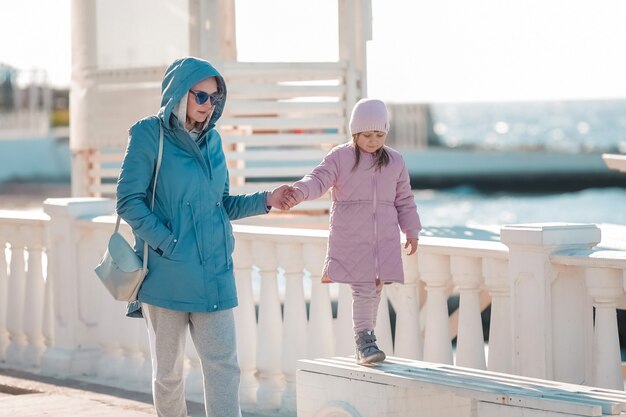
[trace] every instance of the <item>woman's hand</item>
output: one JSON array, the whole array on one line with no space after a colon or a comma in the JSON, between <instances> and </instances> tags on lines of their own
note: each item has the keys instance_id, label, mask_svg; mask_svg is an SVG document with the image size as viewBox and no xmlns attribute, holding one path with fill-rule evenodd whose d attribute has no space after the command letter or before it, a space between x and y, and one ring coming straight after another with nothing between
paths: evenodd
<instances>
[{"instance_id":1,"label":"woman's hand","mask_svg":"<svg viewBox=\"0 0 626 417\"><path fill-rule=\"evenodd\" d=\"M293 206L289 204L289 200L285 195L291 192L292 187L287 185L283 185L268 193L266 202L268 206L269 206L283 210L288 210Z\"/></svg>"}]
</instances>

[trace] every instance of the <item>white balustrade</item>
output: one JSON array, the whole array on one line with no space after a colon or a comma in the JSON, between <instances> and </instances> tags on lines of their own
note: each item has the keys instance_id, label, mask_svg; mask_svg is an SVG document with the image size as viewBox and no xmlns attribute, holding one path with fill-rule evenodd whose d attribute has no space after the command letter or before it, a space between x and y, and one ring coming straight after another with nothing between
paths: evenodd
<instances>
[{"instance_id":1,"label":"white balustrade","mask_svg":"<svg viewBox=\"0 0 626 417\"><path fill-rule=\"evenodd\" d=\"M590 225L523 225L504 228L502 243L424 237L420 243L418 256L404 257L405 285L385 285L378 314L377 333L381 348L391 355L448 364L453 362L451 337L457 336L456 365L485 369L483 333L480 317L485 290L492 296L488 370L533 375L543 372L552 379L620 389L622 382L616 310L624 301L625 252L590 249L599 239L599 229ZM93 272L113 228L112 205L108 200L48 200L45 214L33 219L0 216L0 270L0 363L23 369L38 369L44 375L70 376L140 391L150 391L150 356L144 320L125 318L124 303L114 301L98 281ZM241 372L241 398L243 409L295 411L295 367L298 359L354 354L350 286L320 283L328 231L236 225L235 274L240 305L234 310ZM189 342L186 377L188 399L200 400L202 381L199 362ZM451 290L459 292L458 333L451 333L447 302ZM392 342L388 302L395 311L395 330ZM132 240L128 226L123 224L122 233ZM333 320L332 303L337 301L337 317ZM420 293L425 289L425 302L420 302Z\"/></svg>"},{"instance_id":2,"label":"white balustrade","mask_svg":"<svg viewBox=\"0 0 626 417\"><path fill-rule=\"evenodd\" d=\"M584 294L576 290L581 288L581 281L568 279L559 276L558 266L552 265L550 257L553 253L566 249L585 249L596 245L600 240L600 229L593 225L549 224L529 224L503 227L501 231L501 241L509 247L509 274L512 308L511 327L513 334L513 373L521 375L546 379L553 379L557 376L571 375L571 369L561 369L560 366L571 367L583 366L587 361L583 351L575 349L575 346L585 344L584 332L576 332L576 326L584 326L585 322L575 321L555 310L553 302L560 307L574 306L578 309L584 309L588 305ZM561 334L569 342L558 351L554 351L554 342L559 340ZM555 362L556 355L561 357ZM576 335L579 339L573 340Z\"/></svg>"}]
</instances>

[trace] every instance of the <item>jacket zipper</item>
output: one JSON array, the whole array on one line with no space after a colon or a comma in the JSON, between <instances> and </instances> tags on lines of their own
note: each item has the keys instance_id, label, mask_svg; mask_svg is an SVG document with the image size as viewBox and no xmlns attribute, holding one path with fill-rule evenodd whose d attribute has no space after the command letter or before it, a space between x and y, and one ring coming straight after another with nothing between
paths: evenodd
<instances>
[{"instance_id":1,"label":"jacket zipper","mask_svg":"<svg viewBox=\"0 0 626 417\"><path fill-rule=\"evenodd\" d=\"M376 173L375 175L376 170L374 169L372 176L373 194L373 212L374 234L374 256L375 274L375 278L378 279L379 277L378 248L377 225L376 217L377 207L377 200Z\"/></svg>"}]
</instances>

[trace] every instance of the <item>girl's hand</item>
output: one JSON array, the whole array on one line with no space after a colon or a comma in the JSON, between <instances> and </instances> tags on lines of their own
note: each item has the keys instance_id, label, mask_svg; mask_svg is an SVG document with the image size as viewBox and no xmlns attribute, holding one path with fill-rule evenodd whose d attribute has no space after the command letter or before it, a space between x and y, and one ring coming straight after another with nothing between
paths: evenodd
<instances>
[{"instance_id":1,"label":"girl's hand","mask_svg":"<svg viewBox=\"0 0 626 417\"><path fill-rule=\"evenodd\" d=\"M283 195L283 204L290 208L291 208L298 204L304 200L304 195L302 191L293 187L288 187L290 188L286 189Z\"/></svg>"},{"instance_id":2,"label":"girl's hand","mask_svg":"<svg viewBox=\"0 0 626 417\"><path fill-rule=\"evenodd\" d=\"M411 248L409 252L406 254L409 256L415 253L417 249L418 242L418 238L407 238L407 240L404 246L405 249Z\"/></svg>"}]
</instances>

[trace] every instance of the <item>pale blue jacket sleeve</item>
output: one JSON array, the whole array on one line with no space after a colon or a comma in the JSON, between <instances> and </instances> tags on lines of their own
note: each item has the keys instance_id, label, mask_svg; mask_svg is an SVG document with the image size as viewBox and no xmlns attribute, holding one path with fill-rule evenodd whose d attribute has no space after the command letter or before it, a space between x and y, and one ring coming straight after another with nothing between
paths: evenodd
<instances>
[{"instance_id":1,"label":"pale blue jacket sleeve","mask_svg":"<svg viewBox=\"0 0 626 417\"><path fill-rule=\"evenodd\" d=\"M223 196L222 200L223 200L224 207L230 220L236 220L242 218L268 213L270 209L266 204L267 192L259 192L251 194L239 195L229 195L229 177L227 173Z\"/></svg>"}]
</instances>

